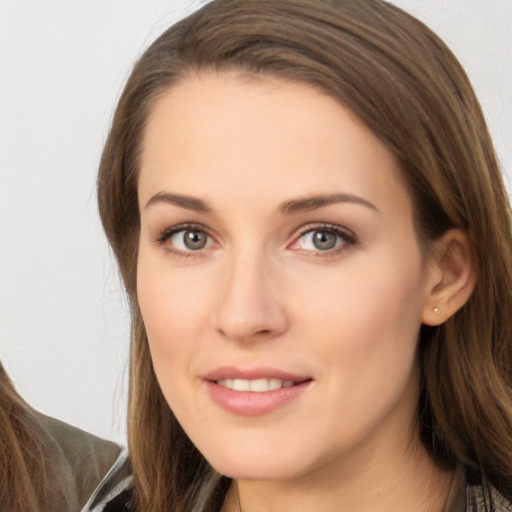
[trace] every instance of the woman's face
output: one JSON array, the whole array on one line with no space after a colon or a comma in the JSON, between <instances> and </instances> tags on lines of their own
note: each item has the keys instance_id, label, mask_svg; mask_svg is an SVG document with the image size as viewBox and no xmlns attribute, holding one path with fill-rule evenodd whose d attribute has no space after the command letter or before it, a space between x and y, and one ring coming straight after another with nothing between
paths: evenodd
<instances>
[{"instance_id":1,"label":"woman's face","mask_svg":"<svg viewBox=\"0 0 512 512\"><path fill-rule=\"evenodd\" d=\"M345 107L311 87L267 78L250 78L226 74L192 76L172 88L160 99L150 117L144 141L139 186L141 225L138 266L138 298L148 337L155 371L165 398L190 439L219 472L239 479L289 479L355 469L356 465L386 460L410 448L412 426L418 393L417 338L430 286L428 266L421 255L413 224L412 204L392 154Z\"/></svg>"}]
</instances>

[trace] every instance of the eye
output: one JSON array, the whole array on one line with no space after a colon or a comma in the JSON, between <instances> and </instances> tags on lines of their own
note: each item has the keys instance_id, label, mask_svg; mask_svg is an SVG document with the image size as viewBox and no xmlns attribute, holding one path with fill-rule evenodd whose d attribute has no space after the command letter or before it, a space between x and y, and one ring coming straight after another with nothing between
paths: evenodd
<instances>
[{"instance_id":1,"label":"eye","mask_svg":"<svg viewBox=\"0 0 512 512\"><path fill-rule=\"evenodd\" d=\"M209 236L205 232L197 230L190 230L188 229L179 231L173 234L169 239L174 248L184 251L195 251L203 249L207 247L209 240Z\"/></svg>"},{"instance_id":2,"label":"eye","mask_svg":"<svg viewBox=\"0 0 512 512\"><path fill-rule=\"evenodd\" d=\"M318 253L322 252L332 254L344 249L348 245L352 245L356 243L356 239L355 235L347 230L337 226L331 225L324 225L302 231L302 234L295 241L290 248L295 250L310 251Z\"/></svg>"},{"instance_id":3,"label":"eye","mask_svg":"<svg viewBox=\"0 0 512 512\"><path fill-rule=\"evenodd\" d=\"M176 254L180 254L185 255L212 247L215 243L212 237L200 226L185 226L181 225L168 229L161 234L156 241L160 244L165 246L168 250Z\"/></svg>"},{"instance_id":4,"label":"eye","mask_svg":"<svg viewBox=\"0 0 512 512\"><path fill-rule=\"evenodd\" d=\"M307 249L328 250L335 248L341 241L338 235L329 232L323 231L318 231L314 230L302 236L303 242Z\"/></svg>"}]
</instances>

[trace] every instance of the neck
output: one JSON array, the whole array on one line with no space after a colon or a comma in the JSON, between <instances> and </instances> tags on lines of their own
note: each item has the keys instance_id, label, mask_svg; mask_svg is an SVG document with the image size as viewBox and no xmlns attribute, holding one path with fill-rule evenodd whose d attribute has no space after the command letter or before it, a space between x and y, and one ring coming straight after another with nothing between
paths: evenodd
<instances>
[{"instance_id":1,"label":"neck","mask_svg":"<svg viewBox=\"0 0 512 512\"><path fill-rule=\"evenodd\" d=\"M320 474L282 481L237 481L231 487L220 512L368 512L378 510L382 512L443 512L453 477L452 472L444 470L435 464L424 448L418 444L415 448L411 447L399 457L389 459L383 464L375 464L375 461L367 460L366 464L358 465L353 461L343 467L331 465Z\"/></svg>"}]
</instances>

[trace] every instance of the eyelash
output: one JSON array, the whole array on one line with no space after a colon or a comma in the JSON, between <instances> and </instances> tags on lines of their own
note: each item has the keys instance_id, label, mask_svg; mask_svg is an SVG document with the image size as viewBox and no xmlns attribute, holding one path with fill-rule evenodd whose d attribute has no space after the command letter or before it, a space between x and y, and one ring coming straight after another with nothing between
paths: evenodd
<instances>
[{"instance_id":1,"label":"eyelash","mask_svg":"<svg viewBox=\"0 0 512 512\"><path fill-rule=\"evenodd\" d=\"M331 257L336 256L345 251L351 246L358 244L358 237L351 231L346 228L343 228L337 225L324 223L326 224L310 224L303 226L294 241L289 247L293 247L302 238L307 234L316 232L332 234L341 239L341 244L340 246L325 250L310 250L297 248L293 250L309 252L314 257Z\"/></svg>"},{"instance_id":2,"label":"eyelash","mask_svg":"<svg viewBox=\"0 0 512 512\"><path fill-rule=\"evenodd\" d=\"M306 252L314 257L333 257L348 249L348 246L352 246L358 243L357 237L352 231L333 224L312 224L301 227L299 234L295 237L293 242L287 246L293 250ZM175 256L186 258L199 256L204 252L200 249L196 251L183 251L178 249L167 243L174 235L183 231L193 231L203 233L210 238L215 239L203 225L186 223L168 228L162 231L154 241L161 246L167 244L165 248L168 252ZM293 248L298 242L302 238L306 235L315 232L328 233L336 236L340 238L342 242L340 246L325 250L313 250Z\"/></svg>"},{"instance_id":3,"label":"eyelash","mask_svg":"<svg viewBox=\"0 0 512 512\"><path fill-rule=\"evenodd\" d=\"M210 238L214 239L203 225L186 223L168 228L162 231L154 241L161 246L165 246L165 249L174 256L186 258L199 256L202 252L201 250L195 251L184 251L177 249L170 244L166 244L174 235L183 231L191 231L203 233Z\"/></svg>"}]
</instances>

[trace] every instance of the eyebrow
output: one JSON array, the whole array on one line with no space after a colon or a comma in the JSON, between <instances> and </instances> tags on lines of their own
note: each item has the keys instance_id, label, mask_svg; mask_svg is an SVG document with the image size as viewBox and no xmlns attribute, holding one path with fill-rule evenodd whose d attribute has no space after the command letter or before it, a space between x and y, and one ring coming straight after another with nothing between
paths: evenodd
<instances>
[{"instance_id":1,"label":"eyebrow","mask_svg":"<svg viewBox=\"0 0 512 512\"><path fill-rule=\"evenodd\" d=\"M378 208L372 203L356 195L340 193L335 194L314 196L287 201L280 208L282 214L291 214L310 211L333 204L340 203L353 203L358 204L379 212Z\"/></svg>"},{"instance_id":2,"label":"eyebrow","mask_svg":"<svg viewBox=\"0 0 512 512\"><path fill-rule=\"evenodd\" d=\"M310 211L333 204L340 203L353 203L362 205L378 212L378 208L372 203L358 196L352 194L336 193L337 194L321 195L308 197L291 200L285 202L281 205L280 210L282 214L291 214ZM207 205L203 200L190 196L167 192L159 192L150 198L144 207L147 208L155 204L162 203L172 204L180 207L200 213L209 213L213 212L212 208Z\"/></svg>"},{"instance_id":3,"label":"eyebrow","mask_svg":"<svg viewBox=\"0 0 512 512\"><path fill-rule=\"evenodd\" d=\"M145 207L146 209L151 206L158 203L164 203L171 204L200 213L209 213L213 211L205 202L197 198L179 194L164 192L159 192L150 198Z\"/></svg>"}]
</instances>

